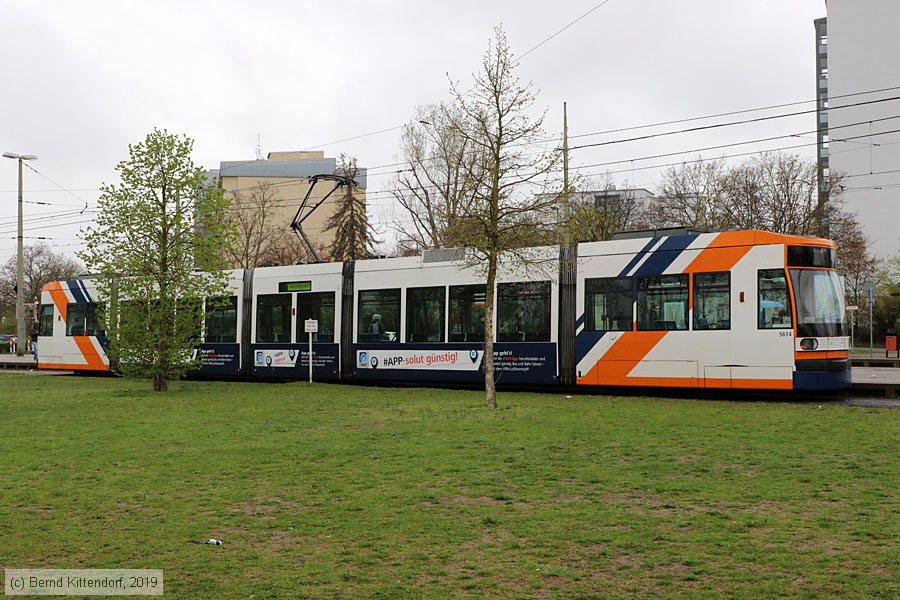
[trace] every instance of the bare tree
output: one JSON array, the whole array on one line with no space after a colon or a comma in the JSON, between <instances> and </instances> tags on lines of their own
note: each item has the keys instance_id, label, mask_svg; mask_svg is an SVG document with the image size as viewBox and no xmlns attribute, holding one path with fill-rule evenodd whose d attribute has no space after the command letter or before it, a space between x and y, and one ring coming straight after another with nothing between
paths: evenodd
<instances>
[{"instance_id":1,"label":"bare tree","mask_svg":"<svg viewBox=\"0 0 900 600\"><path fill-rule=\"evenodd\" d=\"M246 269L267 266L274 266L300 263L305 261L306 253L286 224L278 222L278 217L282 206L272 184L264 183L245 191L237 191L230 194L233 198L228 217L236 227L237 235L233 245L226 249L227 258L234 267Z\"/></svg>"},{"instance_id":2,"label":"bare tree","mask_svg":"<svg viewBox=\"0 0 900 600\"><path fill-rule=\"evenodd\" d=\"M325 231L334 230L334 240L328 248L328 253L332 261L349 261L368 258L374 253L374 245L378 243L373 229L368 220L364 198L356 190L357 186L355 182L358 171L356 159L342 154L340 158L340 164L336 167L335 174L344 176L352 183L343 187L341 196L337 199L334 213L325 222Z\"/></svg>"},{"instance_id":3,"label":"bare tree","mask_svg":"<svg viewBox=\"0 0 900 600\"><path fill-rule=\"evenodd\" d=\"M40 301L41 290L45 284L54 281L72 278L85 271L82 265L77 261L54 252L48 245L42 243L25 247L23 253L24 297L26 305L35 303ZM11 306L15 305L16 294L15 289L17 277L17 261L15 256L7 261L0 269L0 304Z\"/></svg>"},{"instance_id":4,"label":"bare tree","mask_svg":"<svg viewBox=\"0 0 900 600\"><path fill-rule=\"evenodd\" d=\"M870 244L854 214L844 211L840 211L829 219L830 227L830 233L837 246L837 270L844 278L846 299L852 304L860 305L863 295L863 285L868 281L872 281L878 269L878 261L869 248ZM852 311L849 316L857 326L859 311Z\"/></svg>"},{"instance_id":5,"label":"bare tree","mask_svg":"<svg viewBox=\"0 0 900 600\"><path fill-rule=\"evenodd\" d=\"M418 108L412 121L405 126L401 138L401 153L408 166L399 173L391 191L401 209L392 226L397 233L401 248L412 251L458 245L456 237L457 225L462 217L463 207L472 197L464 166L472 142L451 125L462 120L456 105L426 105Z\"/></svg>"},{"instance_id":6,"label":"bare tree","mask_svg":"<svg viewBox=\"0 0 900 600\"><path fill-rule=\"evenodd\" d=\"M263 267L301 264L314 260L309 251L294 232L288 229L279 228L273 231L266 248L259 259L258 266ZM319 241L313 241L314 247L321 257L327 255L325 245Z\"/></svg>"},{"instance_id":7,"label":"bare tree","mask_svg":"<svg viewBox=\"0 0 900 600\"><path fill-rule=\"evenodd\" d=\"M576 182L576 191L570 192L570 202L572 209L571 219L569 224L572 241L584 242L609 240L617 232L643 228L649 225L648 207L629 189L618 190L614 184L611 175L607 173L602 175Z\"/></svg>"},{"instance_id":8,"label":"bare tree","mask_svg":"<svg viewBox=\"0 0 900 600\"><path fill-rule=\"evenodd\" d=\"M471 201L463 204L459 230L455 234L469 250L470 263L486 276L484 364L486 404L491 409L497 406L493 358L495 285L501 258L510 264L526 264L536 258L530 250L541 224L540 215L548 213L557 201L555 194L532 194L532 186L545 180L558 162L559 152L534 153L534 144L546 137L542 127L543 117L533 119L527 115L536 100L531 84L522 85L515 72L516 64L502 29L496 28L494 40L484 55L481 69L474 74L474 85L463 93L454 82L450 84L455 108L445 113L449 125L468 149L462 165L465 179L471 186Z\"/></svg>"},{"instance_id":9,"label":"bare tree","mask_svg":"<svg viewBox=\"0 0 900 600\"><path fill-rule=\"evenodd\" d=\"M726 168L723 159L704 160L700 156L696 161L686 162L679 166L670 168L663 174L663 180L658 189L658 197L652 204L653 223L659 226L668 226L672 225L696 227L716 228L721 227L724 220L723 201Z\"/></svg>"},{"instance_id":10,"label":"bare tree","mask_svg":"<svg viewBox=\"0 0 900 600\"><path fill-rule=\"evenodd\" d=\"M819 218L817 174L815 163L790 154L771 152L754 156L735 166L727 166L722 159L696 160L668 170L653 203L657 224L661 226L700 226L716 230L737 229L762 229L780 233L803 235L815 235ZM829 209L831 215L839 215L842 205L839 196L840 175L832 174L826 183L834 192L830 194Z\"/></svg>"}]
</instances>

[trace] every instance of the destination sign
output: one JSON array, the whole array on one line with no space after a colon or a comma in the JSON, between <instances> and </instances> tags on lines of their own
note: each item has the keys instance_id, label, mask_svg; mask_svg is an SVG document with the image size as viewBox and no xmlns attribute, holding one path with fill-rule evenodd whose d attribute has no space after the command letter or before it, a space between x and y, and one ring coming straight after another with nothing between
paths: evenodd
<instances>
[{"instance_id":1,"label":"destination sign","mask_svg":"<svg viewBox=\"0 0 900 600\"><path fill-rule=\"evenodd\" d=\"M297 281L293 282L279 282L279 293L292 292L306 292L311 291L312 288L311 281Z\"/></svg>"}]
</instances>

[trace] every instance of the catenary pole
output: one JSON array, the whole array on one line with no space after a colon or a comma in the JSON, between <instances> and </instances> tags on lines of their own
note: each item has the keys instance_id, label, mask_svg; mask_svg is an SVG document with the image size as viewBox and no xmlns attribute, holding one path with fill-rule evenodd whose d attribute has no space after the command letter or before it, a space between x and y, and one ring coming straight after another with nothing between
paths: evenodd
<instances>
[{"instance_id":1,"label":"catenary pole","mask_svg":"<svg viewBox=\"0 0 900 600\"><path fill-rule=\"evenodd\" d=\"M24 253L23 210L23 161L38 159L33 155L25 155L9 152L5 152L2 157L18 160L18 221L17 244L17 278L16 310L17 328L16 351L17 356L23 356L25 351L26 337L24 302Z\"/></svg>"}]
</instances>

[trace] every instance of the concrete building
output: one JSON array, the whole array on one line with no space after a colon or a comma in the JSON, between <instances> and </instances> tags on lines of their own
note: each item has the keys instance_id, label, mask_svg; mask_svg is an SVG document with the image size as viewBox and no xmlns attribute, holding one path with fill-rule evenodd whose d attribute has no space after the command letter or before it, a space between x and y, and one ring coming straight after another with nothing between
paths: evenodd
<instances>
[{"instance_id":1,"label":"concrete building","mask_svg":"<svg viewBox=\"0 0 900 600\"><path fill-rule=\"evenodd\" d=\"M823 168L845 175L844 192L848 208L855 211L877 254L883 258L900 252L900 99L890 99L900 97L900 37L896 33L900 20L900 3L895 0L831 0L827 5L827 31L824 20L816 20L817 97L820 101L820 121L825 127L820 133L820 158L826 158ZM827 102L817 94L821 88L827 93Z\"/></svg>"},{"instance_id":2,"label":"concrete building","mask_svg":"<svg viewBox=\"0 0 900 600\"><path fill-rule=\"evenodd\" d=\"M275 231L290 231L290 224L300 205L310 188L310 178L315 175L334 174L337 166L336 158L326 158L323 151L287 151L283 152L270 152L265 160L222 161L218 170L209 171L209 177L217 181L227 196L233 197L251 198L253 193L265 189L272 197L273 208L268 217L268 228ZM342 193L337 189L303 224L304 230L318 248L326 248L333 240L333 231L326 231L325 223L335 210L335 203ZM334 188L334 181L318 181L310 196L310 203L315 204ZM358 184L357 195L365 201L366 185L366 169L359 168L355 178Z\"/></svg>"}]
</instances>

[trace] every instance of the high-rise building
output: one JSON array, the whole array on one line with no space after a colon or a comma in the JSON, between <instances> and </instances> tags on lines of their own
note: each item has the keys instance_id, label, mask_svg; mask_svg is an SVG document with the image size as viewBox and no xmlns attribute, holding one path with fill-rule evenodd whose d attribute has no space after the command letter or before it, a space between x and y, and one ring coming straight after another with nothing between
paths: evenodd
<instances>
[{"instance_id":1,"label":"high-rise building","mask_svg":"<svg viewBox=\"0 0 900 600\"><path fill-rule=\"evenodd\" d=\"M862 2L847 0L831 0L827 5L827 26L824 19L816 20L817 98L819 102L819 157L823 168L835 175L843 174L843 192L847 207L856 213L877 254L884 257L900 253L900 37L896 32L900 17L900 3L895 0L869 0Z\"/></svg>"},{"instance_id":2,"label":"high-rise building","mask_svg":"<svg viewBox=\"0 0 900 600\"><path fill-rule=\"evenodd\" d=\"M821 18L814 20L816 57L816 95L817 135L817 152L818 182L819 188L824 195L824 179L829 175L829 168L828 153L829 149L828 132L828 42L827 29L827 18ZM825 199L820 197L820 201Z\"/></svg>"}]
</instances>

